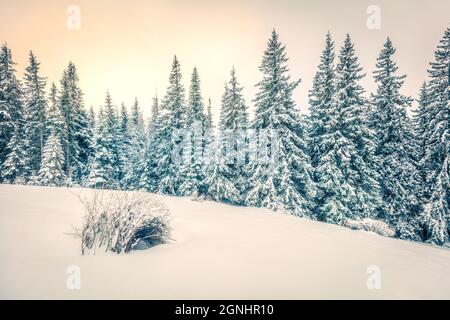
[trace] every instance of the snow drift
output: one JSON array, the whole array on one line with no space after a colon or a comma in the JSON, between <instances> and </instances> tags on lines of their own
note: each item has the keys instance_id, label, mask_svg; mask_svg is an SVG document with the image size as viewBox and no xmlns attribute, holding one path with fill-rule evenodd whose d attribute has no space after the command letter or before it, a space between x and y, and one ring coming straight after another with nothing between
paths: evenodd
<instances>
[{"instance_id":1,"label":"snow drift","mask_svg":"<svg viewBox=\"0 0 450 320\"><path fill-rule=\"evenodd\" d=\"M78 190L63 188L35 187L0 185L0 299L82 299L114 298L135 299L298 299L305 298L342 299L357 298L366 299L401 298L450 299L450 249L382 237L376 234L303 219L262 209L233 207L218 203L192 201L185 198L161 197L170 210L173 241L145 250L122 255L111 254L81 255L80 240L73 236L73 227L81 227L83 208L75 194ZM67 284L73 266L80 267L80 290L69 290ZM379 270L380 289L368 289L367 282L373 275L372 270Z\"/></svg>"}]
</instances>

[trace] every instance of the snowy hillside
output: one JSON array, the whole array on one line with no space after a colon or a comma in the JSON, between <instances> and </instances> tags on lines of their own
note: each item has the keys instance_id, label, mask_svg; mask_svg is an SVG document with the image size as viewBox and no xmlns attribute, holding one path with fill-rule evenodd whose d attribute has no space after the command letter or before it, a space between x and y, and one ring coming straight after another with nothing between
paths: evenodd
<instances>
[{"instance_id":1,"label":"snowy hillside","mask_svg":"<svg viewBox=\"0 0 450 320\"><path fill-rule=\"evenodd\" d=\"M173 232L171 243L124 255L104 254L81 256L79 240L70 235L73 226L80 226L83 210L72 189L0 185L0 298L60 298L64 299L93 298L205 299L250 298L254 299L347 298L450 298L450 250L444 248L381 237L377 235L270 212L264 209L240 208L209 202L197 202L184 198L162 197L171 211ZM74 265L81 268L81 290L67 290L67 267ZM381 290L369 290L366 283L370 276L367 272L369 266L377 266L381 272Z\"/></svg>"}]
</instances>

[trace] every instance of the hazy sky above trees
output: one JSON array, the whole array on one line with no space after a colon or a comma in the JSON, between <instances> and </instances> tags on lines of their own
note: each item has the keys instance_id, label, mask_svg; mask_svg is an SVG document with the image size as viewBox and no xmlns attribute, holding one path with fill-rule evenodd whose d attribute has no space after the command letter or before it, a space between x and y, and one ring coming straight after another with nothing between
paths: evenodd
<instances>
[{"instance_id":1,"label":"hazy sky above trees","mask_svg":"<svg viewBox=\"0 0 450 320\"><path fill-rule=\"evenodd\" d=\"M28 50L32 49L41 61L41 72L50 81L59 81L63 70L71 59L77 65L87 107L103 104L106 90L109 89L116 103L124 102L129 105L137 95L148 116L152 97L157 90L160 97L164 95L174 53L179 57L187 89L193 67L197 65L201 80L204 100L211 97L217 117L224 83L228 79L232 66L236 66L238 79L244 87L244 95L249 106L255 92L255 85L260 79L258 67L272 29L276 28L287 47L292 77L301 77L302 82L294 97L304 113L307 107L307 97L323 46L326 31L331 31L338 51L347 32L351 34L360 62L368 76L362 83L368 91L373 89L372 73L376 59L388 34L397 49L396 59L401 73L408 75L402 92L416 98L421 84L426 78L426 70L444 30L450 25L450 4L449 0L410 1L364 0L316 1L296 0L211 1L203 0L77 0L64 1L44 0L0 0L0 42L8 42L21 77L28 61ZM381 9L381 29L367 28L367 19L372 15L366 11L371 4ZM69 30L66 19L73 17L66 11L71 4L80 7L80 29Z\"/></svg>"}]
</instances>

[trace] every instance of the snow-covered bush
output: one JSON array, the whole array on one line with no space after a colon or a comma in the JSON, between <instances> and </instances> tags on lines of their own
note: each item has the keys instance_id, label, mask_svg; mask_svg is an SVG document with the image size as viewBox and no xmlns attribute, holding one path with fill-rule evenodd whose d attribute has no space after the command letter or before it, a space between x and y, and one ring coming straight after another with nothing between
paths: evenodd
<instances>
[{"instance_id":1,"label":"snow-covered bush","mask_svg":"<svg viewBox=\"0 0 450 320\"><path fill-rule=\"evenodd\" d=\"M395 231L393 230L383 221L366 218L361 220L348 220L344 221L344 226L348 227L354 230L363 230L376 233L382 236L389 237L395 237Z\"/></svg>"},{"instance_id":2,"label":"snow-covered bush","mask_svg":"<svg viewBox=\"0 0 450 320\"><path fill-rule=\"evenodd\" d=\"M92 251L94 253L97 248L102 248L106 251L111 251L118 253L144 249L160 244L164 243L169 239L170 231L168 220L168 210L164 204L158 200L153 195L137 192L107 192L100 190L95 190L90 197L79 197L85 209L85 214L82 229L79 233L81 240L81 248L82 254Z\"/></svg>"}]
</instances>

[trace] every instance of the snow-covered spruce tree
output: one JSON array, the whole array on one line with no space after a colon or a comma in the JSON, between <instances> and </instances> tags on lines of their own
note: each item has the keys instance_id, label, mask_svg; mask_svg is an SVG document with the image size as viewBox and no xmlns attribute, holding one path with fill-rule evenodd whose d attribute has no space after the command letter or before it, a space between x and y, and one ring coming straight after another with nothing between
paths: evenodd
<instances>
[{"instance_id":1,"label":"snow-covered spruce tree","mask_svg":"<svg viewBox=\"0 0 450 320\"><path fill-rule=\"evenodd\" d=\"M211 134L210 139L210 145L207 149L205 171L205 178L204 182L207 187L207 192L203 197L211 200L233 204L238 204L242 198L240 191L236 188L235 183L232 179L232 173L224 155L223 145L220 136L214 138Z\"/></svg>"},{"instance_id":2,"label":"snow-covered spruce tree","mask_svg":"<svg viewBox=\"0 0 450 320\"><path fill-rule=\"evenodd\" d=\"M182 181L180 166L182 161L183 131L185 128L186 117L185 94L179 62L175 55L169 79L169 84L166 95L162 103L158 123L159 128L156 136L154 157L157 164L155 168L154 176L158 179L157 183L159 192L168 194L179 195L179 188Z\"/></svg>"},{"instance_id":3,"label":"snow-covered spruce tree","mask_svg":"<svg viewBox=\"0 0 450 320\"><path fill-rule=\"evenodd\" d=\"M24 103L25 117L25 134L28 142L27 151L29 155L29 166L33 173L37 173L39 169L44 146L46 119L45 120L47 100L45 95L46 78L40 76L40 63L31 50L29 53L29 64L25 70L23 91L24 95L23 99Z\"/></svg>"},{"instance_id":4,"label":"snow-covered spruce tree","mask_svg":"<svg viewBox=\"0 0 450 320\"><path fill-rule=\"evenodd\" d=\"M367 115L369 108L367 103L363 96L363 88L359 85L359 81L363 76L349 35L348 34L340 51L336 74L335 88L327 88L327 90L335 90L331 103L320 110L324 113L321 124L321 134L316 147L321 156L316 159L314 171L318 189L316 214L319 220L338 224L342 224L346 219L353 220L368 217L372 217L376 214L380 201L378 184L376 178L376 172L372 166L373 136L368 127Z\"/></svg>"},{"instance_id":5,"label":"snow-covered spruce tree","mask_svg":"<svg viewBox=\"0 0 450 320\"><path fill-rule=\"evenodd\" d=\"M420 164L420 160L424 157L425 151L425 145L428 140L428 132L427 128L429 121L428 117L428 113L429 106L431 102L429 92L428 83L424 82L420 88L419 99L417 100L418 106L413 111L413 116L412 120L415 139L417 146L415 149L415 158Z\"/></svg>"},{"instance_id":6,"label":"snow-covered spruce tree","mask_svg":"<svg viewBox=\"0 0 450 320\"><path fill-rule=\"evenodd\" d=\"M242 195L246 190L247 186L245 174L245 170L248 158L248 142L247 131L249 128L249 122L247 108L242 92L243 89L238 82L234 66L231 71L231 76L229 81L225 87L225 91L222 98L222 103L219 128L225 160L229 167L231 181L234 181L236 187Z\"/></svg>"},{"instance_id":7,"label":"snow-covered spruce tree","mask_svg":"<svg viewBox=\"0 0 450 320\"><path fill-rule=\"evenodd\" d=\"M78 85L79 78L74 64L71 61L64 72L60 83L61 87L59 93L59 105L65 124L65 132L62 138L63 147L65 155L65 172L70 182L77 184L81 182L85 174L87 174L86 166L91 152L92 138L92 133L89 129L87 114L84 108L83 99L83 95Z\"/></svg>"},{"instance_id":8,"label":"snow-covered spruce tree","mask_svg":"<svg viewBox=\"0 0 450 320\"><path fill-rule=\"evenodd\" d=\"M65 182L65 176L63 168L64 162L64 154L61 143L60 138L58 134L54 128L52 128L50 134L47 139L43 150L41 163L39 172L38 179L39 184L47 186L62 186Z\"/></svg>"},{"instance_id":9,"label":"snow-covered spruce tree","mask_svg":"<svg viewBox=\"0 0 450 320\"><path fill-rule=\"evenodd\" d=\"M58 103L58 94L56 86L53 82L52 84L48 101L46 113L45 134L45 139L50 136L52 130L54 130L59 137L62 144L63 145L62 139L65 137L66 128L65 127L65 122L60 109L60 105Z\"/></svg>"},{"instance_id":10,"label":"snow-covered spruce tree","mask_svg":"<svg viewBox=\"0 0 450 320\"><path fill-rule=\"evenodd\" d=\"M312 177L318 187L316 195L315 204L313 209L312 218L317 219L326 220L325 213L320 211L326 198L325 196L328 192L323 185L319 185L320 170L324 169L324 161L322 161L330 150L329 148L331 141L328 139L333 136L333 131L332 120L336 115L333 109L333 100L335 93L336 70L334 61L335 55L334 41L333 41L330 33L326 33L325 45L320 58L320 62L313 80L313 86L309 93L309 116L307 117L308 123L308 149L313 169L312 173Z\"/></svg>"},{"instance_id":11,"label":"snow-covered spruce tree","mask_svg":"<svg viewBox=\"0 0 450 320\"><path fill-rule=\"evenodd\" d=\"M158 140L159 124L160 120L159 111L159 100L157 95L154 96L152 105L151 110L151 117L148 124L147 131L147 139L145 142L143 152L143 164L142 171L140 179L139 188L151 192L155 192L158 188L158 184L159 180L158 176L156 150Z\"/></svg>"},{"instance_id":12,"label":"snow-covered spruce tree","mask_svg":"<svg viewBox=\"0 0 450 320\"><path fill-rule=\"evenodd\" d=\"M124 103L122 103L118 119L116 141L117 141L118 155L119 160L118 165L119 166L118 179L120 183L121 188L126 189L128 188L127 182L125 179L127 172L130 168L129 166L130 156L130 144L131 142L129 117L127 109Z\"/></svg>"},{"instance_id":13,"label":"snow-covered spruce tree","mask_svg":"<svg viewBox=\"0 0 450 320\"><path fill-rule=\"evenodd\" d=\"M381 189L382 203L379 214L379 218L383 219L397 232L397 236L406 239L419 240L416 216L419 212L420 206L421 179L415 164L412 146L414 142L411 124L405 110L411 103L411 98L402 95L399 91L403 84L405 76L397 75L398 68L393 58L396 51L388 37L377 60L374 77L377 87L377 91L372 97L373 110L371 123L377 138L376 154L379 160L379 170L380 174L379 181Z\"/></svg>"},{"instance_id":14,"label":"snow-covered spruce tree","mask_svg":"<svg viewBox=\"0 0 450 320\"><path fill-rule=\"evenodd\" d=\"M417 99L418 106L413 110L412 121L412 127L414 138L415 147L413 150L414 159L418 172L418 176L421 186L421 197L420 201L422 205L423 209L425 209L423 205L427 202L425 201L430 198L430 187L426 182L426 172L422 162L425 155L425 147L430 133L427 128L429 122L428 115L428 111L431 100L430 99L428 83L424 82L420 89L418 101ZM420 222L420 216L419 219L419 225L422 225L422 230L421 235L422 239L426 238L424 231L423 223Z\"/></svg>"},{"instance_id":15,"label":"snow-covered spruce tree","mask_svg":"<svg viewBox=\"0 0 450 320\"><path fill-rule=\"evenodd\" d=\"M179 195L197 197L204 193L203 179L204 179L203 165L204 131L206 119L204 112L204 108L203 99L201 95L200 80L196 66L194 67L192 75L186 112L186 132L183 151L183 159L181 168L182 182L179 191Z\"/></svg>"},{"instance_id":16,"label":"snow-covered spruce tree","mask_svg":"<svg viewBox=\"0 0 450 320\"><path fill-rule=\"evenodd\" d=\"M15 63L12 58L11 51L6 44L3 44L0 49L0 167L0 183L5 175L2 171L6 170L3 165L8 155L11 151L13 146L11 142L14 139L22 139L22 128L19 128L23 123L22 91L20 82L16 77ZM10 178L15 175L7 174Z\"/></svg>"},{"instance_id":17,"label":"snow-covered spruce tree","mask_svg":"<svg viewBox=\"0 0 450 320\"><path fill-rule=\"evenodd\" d=\"M107 92L104 106L100 111L95 134L94 149L94 154L91 158L89 168L90 172L87 181L87 185L92 188L113 189L117 189L119 186L119 151L117 141L117 127L118 129L117 115L109 92Z\"/></svg>"},{"instance_id":18,"label":"snow-covered spruce tree","mask_svg":"<svg viewBox=\"0 0 450 320\"><path fill-rule=\"evenodd\" d=\"M204 168L206 171L206 166L209 162L210 159L207 157L210 155L210 151L213 147L214 138L215 136L215 127L212 112L212 105L211 98L208 98L208 104L206 109L204 133L204 141L203 139L204 145L203 149L204 163ZM205 188L207 189L207 187L205 184Z\"/></svg>"},{"instance_id":19,"label":"snow-covered spruce tree","mask_svg":"<svg viewBox=\"0 0 450 320\"><path fill-rule=\"evenodd\" d=\"M232 179L232 175L229 165L227 164L220 130L216 134L216 130L211 118L211 122L206 121L204 158L204 171L205 177L204 184L207 192L201 196L204 198L210 200L232 204L238 204L242 199L242 195L235 185L235 183ZM221 125L219 122L219 128Z\"/></svg>"},{"instance_id":20,"label":"snow-covered spruce tree","mask_svg":"<svg viewBox=\"0 0 450 320\"><path fill-rule=\"evenodd\" d=\"M430 199L426 204L423 212L420 217L421 218L421 222L425 227L425 241L439 245L442 245L450 242L449 218L450 198L450 183L449 160L450 149L448 141L447 142L447 155L442 165L443 165L441 170L435 179L434 188ZM447 136L447 141L450 140L450 136Z\"/></svg>"},{"instance_id":21,"label":"snow-covered spruce tree","mask_svg":"<svg viewBox=\"0 0 450 320\"><path fill-rule=\"evenodd\" d=\"M6 158L2 165L2 169L1 173L2 181L7 183L24 184L26 183L29 177L31 171L28 165L29 161L27 160L29 156L26 150L28 144L25 136L23 124L16 124L14 130L13 134L6 148L7 154Z\"/></svg>"},{"instance_id":22,"label":"snow-covered spruce tree","mask_svg":"<svg viewBox=\"0 0 450 320\"><path fill-rule=\"evenodd\" d=\"M334 62L335 56L334 42L330 33L326 34L325 46L322 53L319 66L313 80L313 87L309 93L309 123L308 134L309 150L312 166L316 167L323 155L327 152L325 142L329 128L328 124L330 120L330 110L332 107L333 97L335 93L335 66Z\"/></svg>"},{"instance_id":23,"label":"snow-covered spruce tree","mask_svg":"<svg viewBox=\"0 0 450 320\"><path fill-rule=\"evenodd\" d=\"M421 166L424 171L430 197L426 200L425 209L421 217L425 230L425 240L432 243L439 244L443 244L449 241L450 225L449 198L450 200L449 178L450 126L450 28L447 28L435 52L435 60L431 63L431 67L428 71L429 75L428 88L428 106L423 114L421 123L423 136L419 137L424 143L424 154L421 160Z\"/></svg>"},{"instance_id":24,"label":"snow-covered spruce tree","mask_svg":"<svg viewBox=\"0 0 450 320\"><path fill-rule=\"evenodd\" d=\"M204 163L205 167L208 163L209 165L210 158L208 158L211 154L212 147L213 148L214 148L213 144L215 135L215 128L212 113L212 105L211 100L209 97L208 102L208 103L205 122L204 139L204 149L203 153L204 157Z\"/></svg>"},{"instance_id":25,"label":"snow-covered spruce tree","mask_svg":"<svg viewBox=\"0 0 450 320\"><path fill-rule=\"evenodd\" d=\"M129 124L129 145L127 153L127 161L125 164L125 181L124 186L128 189L135 190L140 188L141 177L143 176L145 162L144 160L146 140L144 125L144 122L137 97L133 103Z\"/></svg>"},{"instance_id":26,"label":"snow-covered spruce tree","mask_svg":"<svg viewBox=\"0 0 450 320\"><path fill-rule=\"evenodd\" d=\"M259 69L263 75L263 79L257 84L258 92L255 99L256 111L253 128L259 132L258 147L258 152L264 152L269 149L269 155L267 161L255 160L252 170L251 182L252 186L248 192L246 198L246 205L267 207L273 209L283 208L297 215L309 215L311 204L311 197L313 193L313 183L310 177L310 164L306 149L306 140L304 134L304 127L300 120L299 111L292 98L292 92L298 85L300 81L290 81L287 64L288 60L286 56L285 46L280 43L278 34L274 30L270 38ZM261 139L267 129L270 133L268 139Z\"/></svg>"},{"instance_id":27,"label":"snow-covered spruce tree","mask_svg":"<svg viewBox=\"0 0 450 320\"><path fill-rule=\"evenodd\" d=\"M156 93L152 100L151 111L151 115L148 121L146 130L148 139L149 141L153 139L154 138L157 131L157 127L159 119L159 113L160 105L159 99L157 93Z\"/></svg>"},{"instance_id":28,"label":"snow-covered spruce tree","mask_svg":"<svg viewBox=\"0 0 450 320\"><path fill-rule=\"evenodd\" d=\"M336 102L343 118L344 125L344 129L349 139L354 142L358 156L355 157L352 164L357 173L356 181L358 185L357 201L352 203L352 208L353 212L350 218L373 217L375 216L381 204L381 200L379 180L378 165L379 159L376 157L375 150L377 144L375 132L370 126L370 114L371 107L369 101L363 97L364 90L358 82L364 76L355 53L353 44L349 35L347 35L344 45L340 53L339 62L337 66Z\"/></svg>"},{"instance_id":29,"label":"snow-covered spruce tree","mask_svg":"<svg viewBox=\"0 0 450 320\"><path fill-rule=\"evenodd\" d=\"M211 100L209 97L208 102L206 117L205 128L212 128L213 126L212 106Z\"/></svg>"},{"instance_id":30,"label":"snow-covered spruce tree","mask_svg":"<svg viewBox=\"0 0 450 320\"><path fill-rule=\"evenodd\" d=\"M88 116L88 121L90 128L94 129L95 128L96 120L96 116L95 112L93 108L93 106L92 105L89 109L87 116Z\"/></svg>"}]
</instances>

